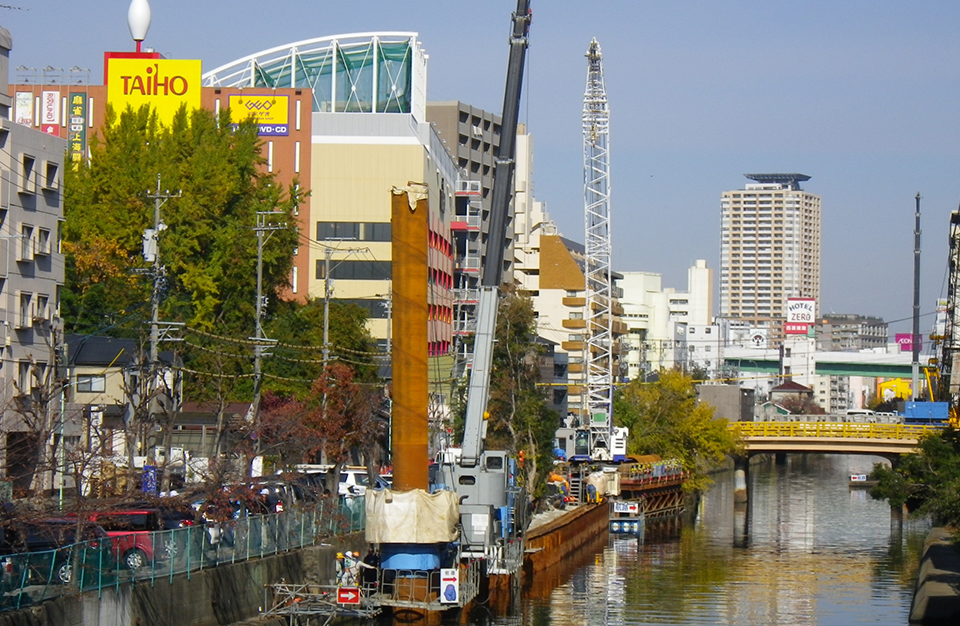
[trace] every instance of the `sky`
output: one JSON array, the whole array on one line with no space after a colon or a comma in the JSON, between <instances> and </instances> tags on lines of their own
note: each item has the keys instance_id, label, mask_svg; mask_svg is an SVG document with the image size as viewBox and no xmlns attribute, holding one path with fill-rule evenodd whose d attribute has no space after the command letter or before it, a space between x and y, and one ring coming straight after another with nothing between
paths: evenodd
<instances>
[{"instance_id":1,"label":"sky","mask_svg":"<svg viewBox=\"0 0 960 626\"><path fill-rule=\"evenodd\" d=\"M947 0L908 3L889 0L695 1L673 0L530 0L533 11L521 121L527 124L535 143L534 190L567 238L583 241L582 140L580 120L586 73L585 51L593 36L600 42L611 115L613 263L616 270L661 272L664 286L686 289L686 269L698 258L719 270L720 192L744 187L747 172L798 172L812 176L803 188L822 197L821 311L882 316L895 332L909 332L913 301L914 196L922 194L922 333L931 328L936 299L945 296L949 217L960 197L960 3ZM204 72L258 51L306 39L339 34L390 30L417 32L429 59L428 99L459 100L499 114L501 107L513 0L354 0L350 3L295 0L209 2L152 0L153 22L144 43L170 58L201 58ZM101 84L103 51L134 49L125 18L129 0L6 0L12 8L0 8L0 23L12 33L11 81L18 67L90 68L91 83Z\"/></svg>"}]
</instances>

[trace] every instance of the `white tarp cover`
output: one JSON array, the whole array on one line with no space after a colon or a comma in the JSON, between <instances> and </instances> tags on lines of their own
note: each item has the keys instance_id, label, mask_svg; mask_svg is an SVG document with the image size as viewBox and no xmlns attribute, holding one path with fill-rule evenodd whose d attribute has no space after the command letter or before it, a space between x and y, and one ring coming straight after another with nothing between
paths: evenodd
<instances>
[{"instance_id":1,"label":"white tarp cover","mask_svg":"<svg viewBox=\"0 0 960 626\"><path fill-rule=\"evenodd\" d=\"M588 485L593 485L596 489L597 496L603 496L607 495L607 486L608 482L606 477L603 472L598 472L590 473L583 481Z\"/></svg>"},{"instance_id":2,"label":"white tarp cover","mask_svg":"<svg viewBox=\"0 0 960 626\"><path fill-rule=\"evenodd\" d=\"M366 528L365 535L367 543L445 543L457 540L456 526L459 521L459 508L456 494L451 491L439 491L431 495L423 490L399 492L386 489L376 490L368 489L365 496Z\"/></svg>"}]
</instances>

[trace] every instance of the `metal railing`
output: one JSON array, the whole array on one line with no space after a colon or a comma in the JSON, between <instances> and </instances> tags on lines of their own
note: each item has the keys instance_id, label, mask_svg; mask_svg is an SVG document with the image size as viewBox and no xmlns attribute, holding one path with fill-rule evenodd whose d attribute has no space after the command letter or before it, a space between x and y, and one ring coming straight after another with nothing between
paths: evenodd
<instances>
[{"instance_id":1,"label":"metal railing","mask_svg":"<svg viewBox=\"0 0 960 626\"><path fill-rule=\"evenodd\" d=\"M815 422L734 422L729 425L730 429L744 437L808 437L860 439L917 440L922 434L938 432L943 429L935 425L874 424L854 423Z\"/></svg>"},{"instance_id":2,"label":"metal railing","mask_svg":"<svg viewBox=\"0 0 960 626\"><path fill-rule=\"evenodd\" d=\"M224 564L252 559L313 545L323 538L363 530L365 526L364 498L347 498L274 514L246 517L219 522L202 524L171 530L91 540L49 551L14 554L0 557L0 611L14 610L49 599L84 592L92 592L136 581L154 581L184 573L189 577L194 572Z\"/></svg>"},{"instance_id":3,"label":"metal railing","mask_svg":"<svg viewBox=\"0 0 960 626\"><path fill-rule=\"evenodd\" d=\"M443 602L444 590L441 585L440 570L407 570L385 569L378 572L376 586L363 588L365 599L371 603L381 606L434 610L440 610L454 606L464 606L476 597L479 591L481 560L472 560L460 566L459 577L459 589L456 603Z\"/></svg>"}]
</instances>

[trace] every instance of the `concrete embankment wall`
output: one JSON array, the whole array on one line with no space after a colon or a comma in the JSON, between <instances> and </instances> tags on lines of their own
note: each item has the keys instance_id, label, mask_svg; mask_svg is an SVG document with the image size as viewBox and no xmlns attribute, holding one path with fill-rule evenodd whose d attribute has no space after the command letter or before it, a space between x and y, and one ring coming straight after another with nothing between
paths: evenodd
<instances>
[{"instance_id":1,"label":"concrete embankment wall","mask_svg":"<svg viewBox=\"0 0 960 626\"><path fill-rule=\"evenodd\" d=\"M910 623L930 625L960 625L960 550L952 544L952 533L944 528L933 528L927 537L920 563L909 619Z\"/></svg>"},{"instance_id":2,"label":"concrete embankment wall","mask_svg":"<svg viewBox=\"0 0 960 626\"><path fill-rule=\"evenodd\" d=\"M345 550L365 551L363 532L333 540L330 545L314 546L259 559L224 565L192 573L189 579L183 574L168 578L158 578L103 590L100 596L95 592L61 598L16 611L0 614L0 626L225 626L257 617L265 601L270 602L270 596L264 594L265 586L283 581L291 583L311 582L321 584L332 584L335 579L336 553Z\"/></svg>"}]
</instances>

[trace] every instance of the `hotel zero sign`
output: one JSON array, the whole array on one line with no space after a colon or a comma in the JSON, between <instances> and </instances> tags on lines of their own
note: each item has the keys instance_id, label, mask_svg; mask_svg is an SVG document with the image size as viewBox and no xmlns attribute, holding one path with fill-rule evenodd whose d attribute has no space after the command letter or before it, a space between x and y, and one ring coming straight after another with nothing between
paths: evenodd
<instances>
[{"instance_id":1,"label":"hotel zero sign","mask_svg":"<svg viewBox=\"0 0 960 626\"><path fill-rule=\"evenodd\" d=\"M815 320L815 300L811 298L788 298L787 303L787 318L786 320L788 324L812 324Z\"/></svg>"}]
</instances>

